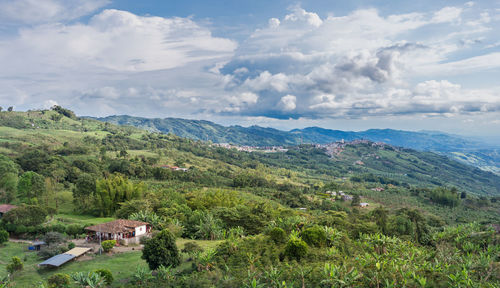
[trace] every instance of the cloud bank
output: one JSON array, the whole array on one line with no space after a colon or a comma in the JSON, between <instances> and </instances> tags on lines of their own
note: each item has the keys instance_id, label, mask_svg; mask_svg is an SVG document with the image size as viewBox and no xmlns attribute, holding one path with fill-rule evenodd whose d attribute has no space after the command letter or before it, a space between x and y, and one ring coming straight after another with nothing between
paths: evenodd
<instances>
[{"instance_id":1,"label":"cloud bank","mask_svg":"<svg viewBox=\"0 0 500 288\"><path fill-rule=\"evenodd\" d=\"M500 48L497 43L500 20L495 9L482 9L468 3L462 6L444 7L435 11L383 15L376 9L359 9L345 15L320 16L299 6L290 7L284 16L276 15L239 43L229 37L214 36L210 26L193 18L144 16L116 9L103 9L108 1L11 0L0 3L0 22L12 27L10 32L0 34L0 62L4 65L0 71L0 105L24 108L44 107L49 103L57 103L74 109L80 114L92 115L125 114L160 117L249 117L271 119L358 119L368 117L389 117L401 115L417 115L429 117L496 113L500 111L500 90L495 86L484 84L480 81L462 81L474 75L498 73L500 68Z\"/></svg>"}]
</instances>

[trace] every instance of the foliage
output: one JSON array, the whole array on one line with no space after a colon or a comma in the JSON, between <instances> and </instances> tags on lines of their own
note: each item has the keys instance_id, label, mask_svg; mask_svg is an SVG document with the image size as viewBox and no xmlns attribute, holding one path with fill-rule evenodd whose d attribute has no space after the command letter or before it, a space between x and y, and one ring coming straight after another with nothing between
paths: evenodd
<instances>
[{"instance_id":1,"label":"foliage","mask_svg":"<svg viewBox=\"0 0 500 288\"><path fill-rule=\"evenodd\" d=\"M141 210L141 211L130 214L129 219L132 220L141 221L149 223L152 227L152 228L160 231L164 223L164 220L154 212L145 210Z\"/></svg>"},{"instance_id":2,"label":"foliage","mask_svg":"<svg viewBox=\"0 0 500 288\"><path fill-rule=\"evenodd\" d=\"M122 175L116 175L111 176L110 178L97 180L96 187L96 195L95 204L100 214L104 216L112 215L119 207L119 203L140 197L144 193L145 187L143 183L134 184Z\"/></svg>"},{"instance_id":3,"label":"foliage","mask_svg":"<svg viewBox=\"0 0 500 288\"><path fill-rule=\"evenodd\" d=\"M142 258L145 259L148 264L150 269L153 270L157 269L160 265L167 266L177 267L180 263L180 257L178 249L175 243L175 238L168 230L164 230L155 235L144 244L143 253Z\"/></svg>"},{"instance_id":4,"label":"foliage","mask_svg":"<svg viewBox=\"0 0 500 288\"><path fill-rule=\"evenodd\" d=\"M104 240L106 241L102 241L101 245L104 251L105 252L107 253L111 251L116 244L116 240Z\"/></svg>"},{"instance_id":5,"label":"foliage","mask_svg":"<svg viewBox=\"0 0 500 288\"><path fill-rule=\"evenodd\" d=\"M282 228L276 227L269 229L268 233L272 241L273 241L276 243L282 243L286 242L287 238L287 237L286 233Z\"/></svg>"},{"instance_id":6,"label":"foliage","mask_svg":"<svg viewBox=\"0 0 500 288\"><path fill-rule=\"evenodd\" d=\"M28 226L36 226L45 222L47 215L47 211L45 208L35 205L22 205L5 213L2 218L2 221L7 224L12 224L17 226L21 225Z\"/></svg>"},{"instance_id":7,"label":"foliage","mask_svg":"<svg viewBox=\"0 0 500 288\"><path fill-rule=\"evenodd\" d=\"M8 265L7 263L6 270L11 274L12 274L23 269L24 268L24 264L19 257L15 256L11 258L11 261Z\"/></svg>"},{"instance_id":8,"label":"foliage","mask_svg":"<svg viewBox=\"0 0 500 288\"><path fill-rule=\"evenodd\" d=\"M3 229L0 228L0 245L1 245L8 241L9 239L9 233Z\"/></svg>"},{"instance_id":9,"label":"foliage","mask_svg":"<svg viewBox=\"0 0 500 288\"><path fill-rule=\"evenodd\" d=\"M189 242L185 243L184 247L181 251L181 252L189 254L195 254L199 252L202 252L203 250L196 242L192 241L193 242Z\"/></svg>"},{"instance_id":10,"label":"foliage","mask_svg":"<svg viewBox=\"0 0 500 288\"><path fill-rule=\"evenodd\" d=\"M97 269L92 272L99 274L102 278L103 278L106 285L111 285L114 280L114 278L111 271L109 269L101 268L102 269Z\"/></svg>"},{"instance_id":11,"label":"foliage","mask_svg":"<svg viewBox=\"0 0 500 288\"><path fill-rule=\"evenodd\" d=\"M54 274L48 278L48 287L51 288L65 288L70 286L71 280L70 276L68 274L62 273L57 273L55 274Z\"/></svg>"},{"instance_id":12,"label":"foliage","mask_svg":"<svg viewBox=\"0 0 500 288\"><path fill-rule=\"evenodd\" d=\"M301 237L308 245L312 246L321 247L325 245L326 245L326 234L323 228L319 226L314 226L304 230L301 234Z\"/></svg>"},{"instance_id":13,"label":"foliage","mask_svg":"<svg viewBox=\"0 0 500 288\"><path fill-rule=\"evenodd\" d=\"M105 282L105 278L101 277L99 273L93 272L87 272L89 273L81 272L77 272L70 275L74 282L78 285L83 288L92 288L103 287Z\"/></svg>"},{"instance_id":14,"label":"foliage","mask_svg":"<svg viewBox=\"0 0 500 288\"><path fill-rule=\"evenodd\" d=\"M291 259L296 259L294 260L300 261L301 259L302 258L306 256L308 251L308 244L300 239L290 239L287 243L284 251L285 255Z\"/></svg>"},{"instance_id":15,"label":"foliage","mask_svg":"<svg viewBox=\"0 0 500 288\"><path fill-rule=\"evenodd\" d=\"M57 244L62 242L65 240L63 235L61 233L57 232L47 232L44 236L44 242L48 244L47 245Z\"/></svg>"}]
</instances>

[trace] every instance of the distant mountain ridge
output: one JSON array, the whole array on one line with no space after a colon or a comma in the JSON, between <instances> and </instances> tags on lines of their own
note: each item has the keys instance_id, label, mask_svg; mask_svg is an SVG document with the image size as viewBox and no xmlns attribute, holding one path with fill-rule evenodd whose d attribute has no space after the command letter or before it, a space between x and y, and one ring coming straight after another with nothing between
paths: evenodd
<instances>
[{"instance_id":1,"label":"distant mountain ridge","mask_svg":"<svg viewBox=\"0 0 500 288\"><path fill-rule=\"evenodd\" d=\"M317 127L309 127L302 129L295 129L287 131L257 126L244 127L240 126L225 126L204 120L192 120L177 118L147 118L124 115L117 115L94 119L120 125L129 125L155 132L171 133L181 137L217 143L230 143L238 145L257 146L283 146L310 143L323 144L342 140L349 141L360 139L364 139L376 142L383 142L392 145L424 151L430 151L437 152L488 171L500 173L500 149L473 139L469 139L461 136L434 131L422 131L418 132L388 129L371 129L359 132L335 130Z\"/></svg>"}]
</instances>

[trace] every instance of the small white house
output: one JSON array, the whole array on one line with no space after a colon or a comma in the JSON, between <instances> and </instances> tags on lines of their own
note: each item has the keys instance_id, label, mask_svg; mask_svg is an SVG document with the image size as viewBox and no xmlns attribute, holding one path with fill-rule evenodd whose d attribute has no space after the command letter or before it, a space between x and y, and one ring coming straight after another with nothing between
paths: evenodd
<instances>
[{"instance_id":1,"label":"small white house","mask_svg":"<svg viewBox=\"0 0 500 288\"><path fill-rule=\"evenodd\" d=\"M363 207L368 207L369 205L369 203L363 202L362 201L359 205L359 206L365 208Z\"/></svg>"},{"instance_id":2,"label":"small white house","mask_svg":"<svg viewBox=\"0 0 500 288\"><path fill-rule=\"evenodd\" d=\"M87 230L87 241L110 240L123 240L127 243L135 243L139 241L140 236L143 236L149 233L151 230L149 223L140 221L121 219L117 220L92 226L86 227L85 230Z\"/></svg>"}]
</instances>

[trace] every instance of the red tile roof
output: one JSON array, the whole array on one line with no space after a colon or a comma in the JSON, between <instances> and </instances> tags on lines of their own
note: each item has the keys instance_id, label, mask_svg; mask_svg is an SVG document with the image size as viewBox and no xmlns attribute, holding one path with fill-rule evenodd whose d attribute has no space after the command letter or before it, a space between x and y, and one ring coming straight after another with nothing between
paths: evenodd
<instances>
[{"instance_id":1,"label":"red tile roof","mask_svg":"<svg viewBox=\"0 0 500 288\"><path fill-rule=\"evenodd\" d=\"M17 206L8 204L0 204L0 213L5 213L13 209L17 208Z\"/></svg>"},{"instance_id":2,"label":"red tile roof","mask_svg":"<svg viewBox=\"0 0 500 288\"><path fill-rule=\"evenodd\" d=\"M132 231L137 227L145 225L146 225L150 224L146 222L131 220L120 219L105 223L87 227L84 229L91 231L107 233L124 233Z\"/></svg>"}]
</instances>

